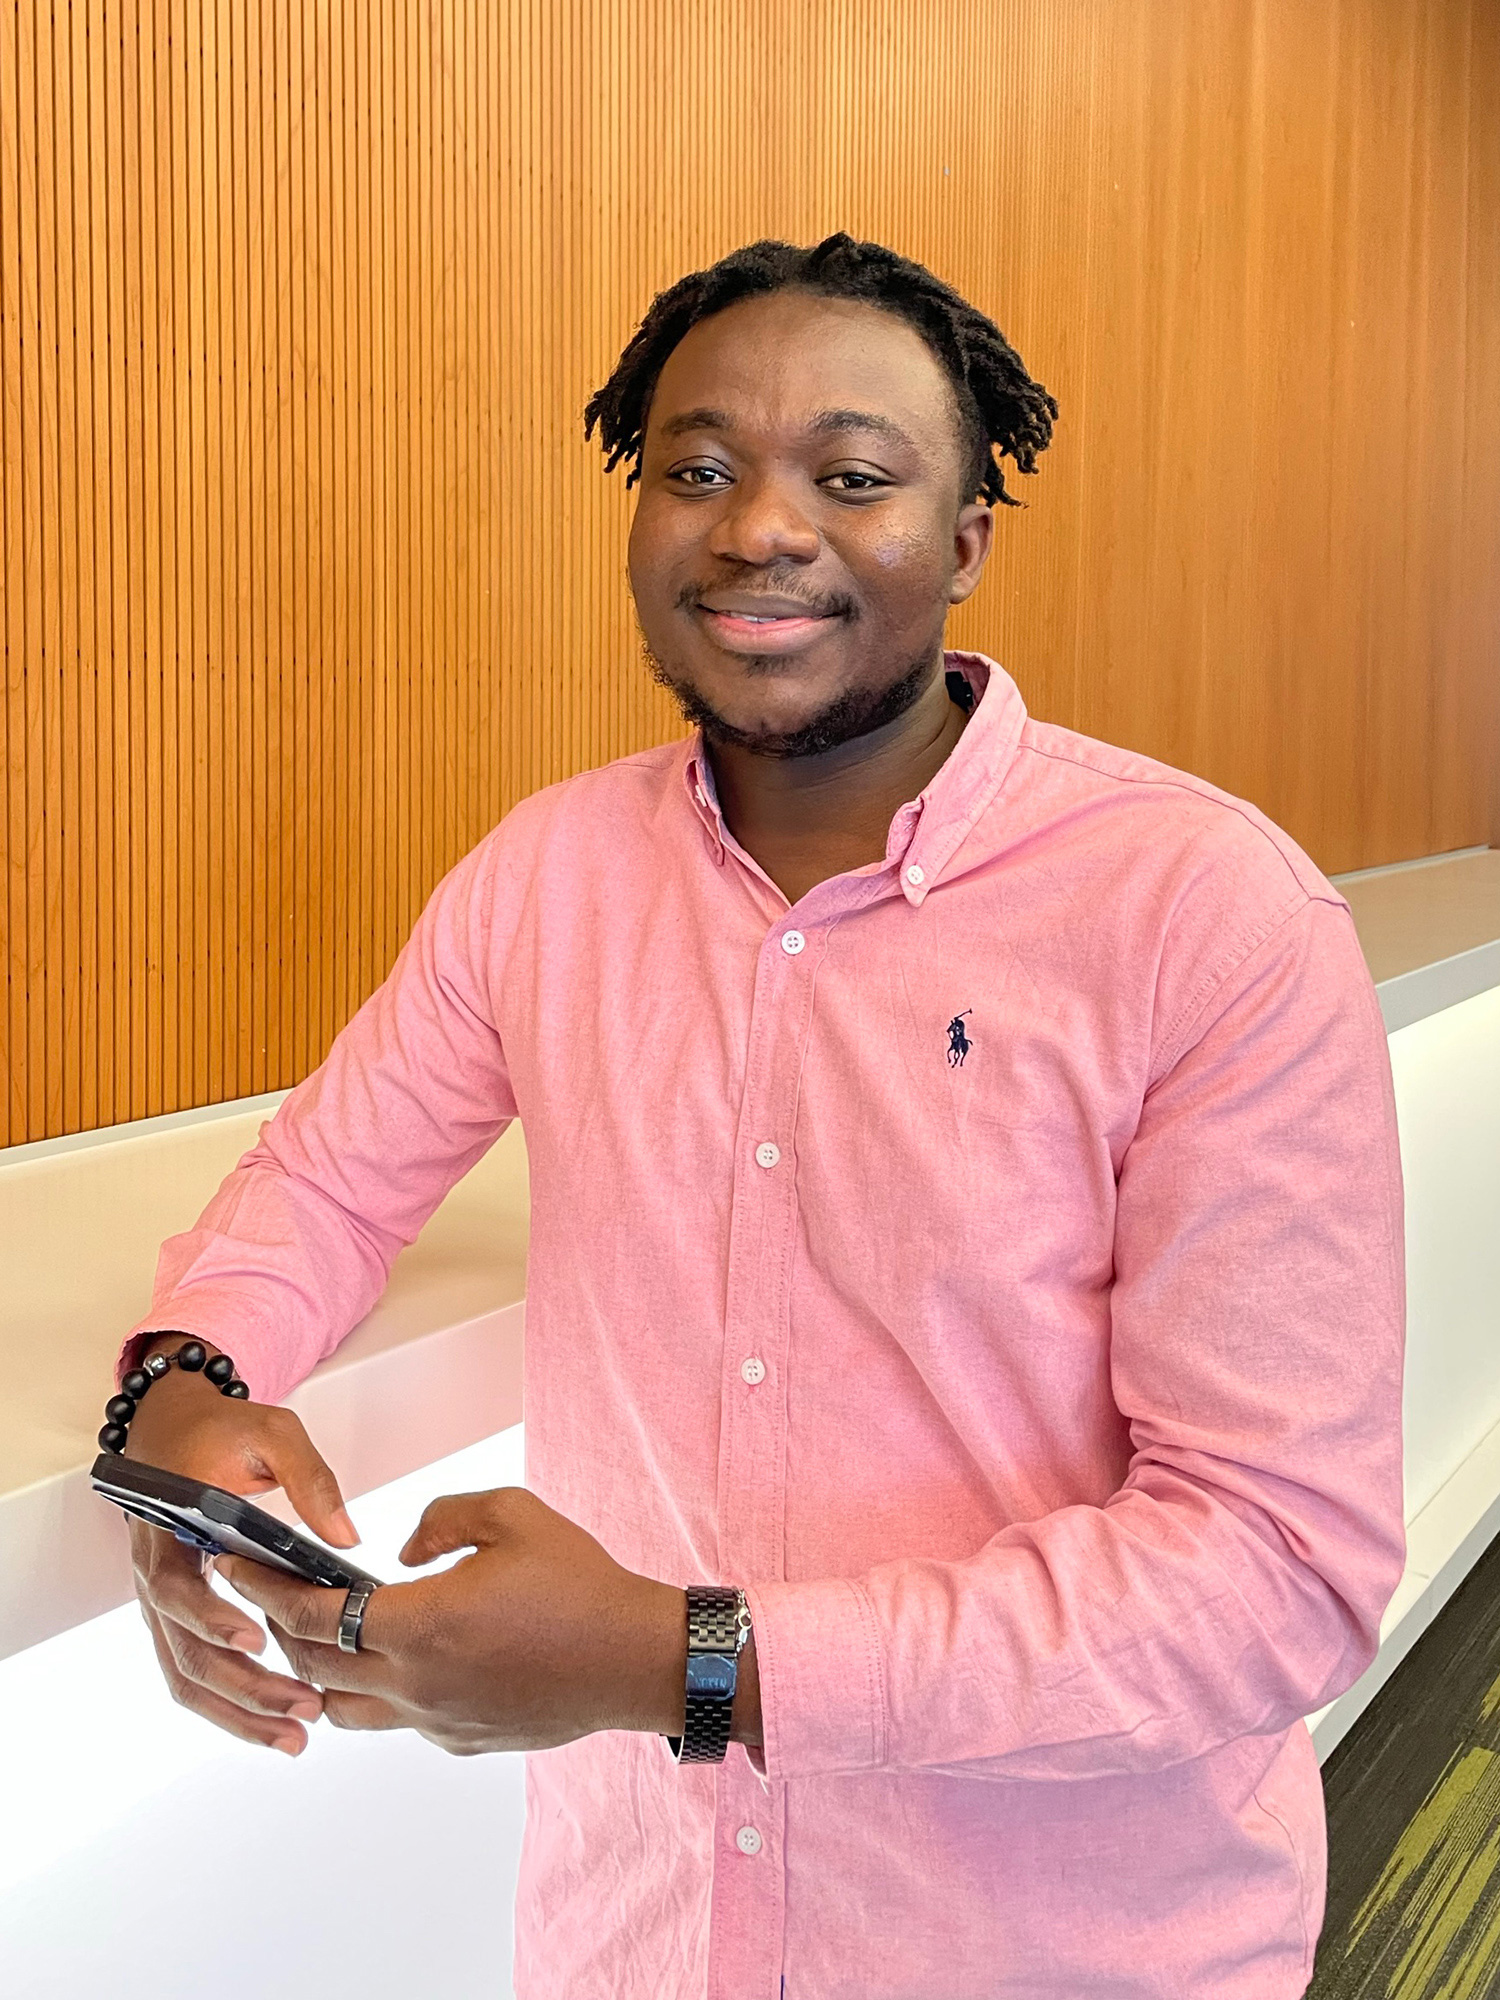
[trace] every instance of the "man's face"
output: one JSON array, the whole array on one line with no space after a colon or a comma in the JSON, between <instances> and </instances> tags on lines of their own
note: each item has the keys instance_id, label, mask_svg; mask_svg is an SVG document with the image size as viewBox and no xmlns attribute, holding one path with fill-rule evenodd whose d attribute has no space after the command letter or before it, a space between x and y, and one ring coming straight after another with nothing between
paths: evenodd
<instances>
[{"instance_id":1,"label":"man's face","mask_svg":"<svg viewBox=\"0 0 1500 2000\"><path fill-rule=\"evenodd\" d=\"M662 369L649 412L629 555L632 590L654 670L711 737L782 757L826 749L891 719L928 684L940 658L945 614L976 585L990 543L991 511L965 502L968 471L955 399L944 369L917 332L895 316L865 304L788 291L743 301L691 328Z\"/></svg>"}]
</instances>

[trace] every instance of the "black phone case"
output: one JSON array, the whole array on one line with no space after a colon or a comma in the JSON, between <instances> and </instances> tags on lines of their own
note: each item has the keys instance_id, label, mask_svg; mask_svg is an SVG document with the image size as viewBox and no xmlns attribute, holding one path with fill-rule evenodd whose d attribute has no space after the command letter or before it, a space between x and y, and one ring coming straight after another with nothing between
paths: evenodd
<instances>
[{"instance_id":1,"label":"black phone case","mask_svg":"<svg viewBox=\"0 0 1500 2000\"><path fill-rule=\"evenodd\" d=\"M128 1513L170 1532L183 1542L215 1554L240 1555L318 1584L347 1589L357 1582L380 1582L339 1554L285 1524L247 1500L202 1482L108 1452L97 1457L90 1474L93 1489Z\"/></svg>"}]
</instances>

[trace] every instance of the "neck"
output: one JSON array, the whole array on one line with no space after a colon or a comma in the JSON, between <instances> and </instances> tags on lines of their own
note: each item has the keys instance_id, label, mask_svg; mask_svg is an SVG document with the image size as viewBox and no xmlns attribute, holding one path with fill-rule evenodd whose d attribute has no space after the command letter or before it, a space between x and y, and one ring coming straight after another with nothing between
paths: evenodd
<instances>
[{"instance_id":1,"label":"neck","mask_svg":"<svg viewBox=\"0 0 1500 2000\"><path fill-rule=\"evenodd\" d=\"M900 806L918 795L941 767L962 733L967 717L948 695L941 659L930 683L909 710L881 728L815 756L786 759L765 757L732 745L707 745L723 815L735 838L793 904L823 879L883 860L891 821Z\"/></svg>"}]
</instances>

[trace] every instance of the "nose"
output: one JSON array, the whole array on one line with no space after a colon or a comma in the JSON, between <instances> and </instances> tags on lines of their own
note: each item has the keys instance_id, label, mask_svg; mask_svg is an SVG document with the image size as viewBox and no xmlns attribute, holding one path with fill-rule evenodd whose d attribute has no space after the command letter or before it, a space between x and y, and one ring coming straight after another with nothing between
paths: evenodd
<instances>
[{"instance_id":1,"label":"nose","mask_svg":"<svg viewBox=\"0 0 1500 2000\"><path fill-rule=\"evenodd\" d=\"M742 477L727 497L728 504L717 511L709 542L711 553L726 560L751 565L767 565L781 559L812 563L822 548L819 532L799 504L790 482L770 476Z\"/></svg>"}]
</instances>

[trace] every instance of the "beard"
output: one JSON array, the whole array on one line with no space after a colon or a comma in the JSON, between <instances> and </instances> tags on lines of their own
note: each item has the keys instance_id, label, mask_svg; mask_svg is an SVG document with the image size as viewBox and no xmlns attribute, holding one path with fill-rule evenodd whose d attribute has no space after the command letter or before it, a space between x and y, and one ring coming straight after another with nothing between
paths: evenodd
<instances>
[{"instance_id":1,"label":"beard","mask_svg":"<svg viewBox=\"0 0 1500 2000\"><path fill-rule=\"evenodd\" d=\"M701 729L708 743L734 746L769 758L786 759L816 756L877 730L905 713L924 693L941 660L930 652L904 666L899 675L882 686L847 688L795 730L745 730L728 721L688 682L678 677L654 654L643 635L642 652L652 678L672 694L687 722ZM781 659L751 657L745 662L750 673L769 672L781 666Z\"/></svg>"}]
</instances>

